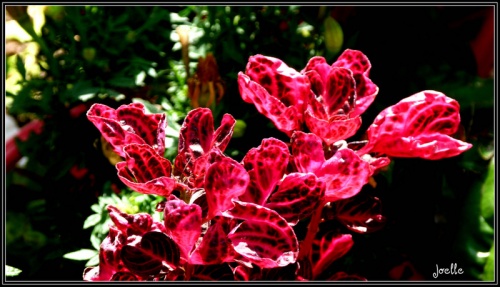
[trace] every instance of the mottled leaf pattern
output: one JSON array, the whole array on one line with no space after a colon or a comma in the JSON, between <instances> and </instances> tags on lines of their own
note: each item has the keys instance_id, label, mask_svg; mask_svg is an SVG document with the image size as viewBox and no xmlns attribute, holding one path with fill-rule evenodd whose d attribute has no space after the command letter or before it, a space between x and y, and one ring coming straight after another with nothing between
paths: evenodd
<instances>
[{"instance_id":1,"label":"mottled leaf pattern","mask_svg":"<svg viewBox=\"0 0 500 287\"><path fill-rule=\"evenodd\" d=\"M153 149L148 145L142 144L131 144L124 147L124 152L125 162L120 162L116 164L119 178L124 184L141 193L158 195L168 197L179 184L171 177L171 164L169 160L155 153Z\"/></svg>"},{"instance_id":2,"label":"mottled leaf pattern","mask_svg":"<svg viewBox=\"0 0 500 287\"><path fill-rule=\"evenodd\" d=\"M189 178L196 176L195 167L195 162L201 157L214 149L224 151L232 135L235 123L235 119L229 114L224 114L221 124L218 129L214 132L214 123L211 110L207 108L197 108L190 111L185 118L181 128L179 137L178 154L174 162L175 167L174 172L175 175ZM198 165L198 167L205 165Z\"/></svg>"},{"instance_id":3,"label":"mottled leaf pattern","mask_svg":"<svg viewBox=\"0 0 500 287\"><path fill-rule=\"evenodd\" d=\"M325 181L326 187L325 197L326 201L333 201L351 197L357 194L368 181L371 174L370 165L361 159L351 149L339 149L330 159L326 161L316 173L317 176Z\"/></svg>"},{"instance_id":4,"label":"mottled leaf pattern","mask_svg":"<svg viewBox=\"0 0 500 287\"><path fill-rule=\"evenodd\" d=\"M316 258L313 269L313 278L317 277L327 268L335 261L345 255L351 248L353 244L352 236L350 234L346 234L336 235L331 232L329 232L319 239L315 240L313 244L313 249L315 252L313 256Z\"/></svg>"},{"instance_id":5,"label":"mottled leaf pattern","mask_svg":"<svg viewBox=\"0 0 500 287\"><path fill-rule=\"evenodd\" d=\"M193 204L187 204L183 201L171 196L166 204L164 218L164 223L167 230L167 234L179 245L183 258L187 259L191 250L201 234L202 212L200 206Z\"/></svg>"},{"instance_id":6,"label":"mottled leaf pattern","mask_svg":"<svg viewBox=\"0 0 500 287\"><path fill-rule=\"evenodd\" d=\"M356 116L360 115L371 105L378 93L379 89L371 80L369 77L369 73L371 68L371 64L367 57L361 52L356 50L346 49L339 57L336 62L332 64L332 67L339 67L348 69L353 72L353 77L356 82L356 101L352 116Z\"/></svg>"},{"instance_id":7,"label":"mottled leaf pattern","mask_svg":"<svg viewBox=\"0 0 500 287\"><path fill-rule=\"evenodd\" d=\"M147 144L151 146L157 154L163 156L165 149L165 144L166 114L146 114L144 106L140 103L132 103L128 105L122 105L116 110L102 104L93 104L87 113L88 119L98 128L102 135L112 146L114 151L119 155L125 157L123 147L128 144L134 143L141 144Z\"/></svg>"},{"instance_id":8,"label":"mottled leaf pattern","mask_svg":"<svg viewBox=\"0 0 500 287\"><path fill-rule=\"evenodd\" d=\"M238 81L239 91L243 100L249 103L253 103L258 111L273 122L277 129L289 135L295 130L300 130L303 122L301 108L293 105L291 106L287 106L277 98L271 95L260 85L253 81L246 75L240 72L238 75Z\"/></svg>"},{"instance_id":9,"label":"mottled leaf pattern","mask_svg":"<svg viewBox=\"0 0 500 287\"><path fill-rule=\"evenodd\" d=\"M128 214L119 210L119 209L112 205L108 205L107 210L111 219L117 228L120 232L127 236L136 235L142 235L147 232L150 231L153 224L153 220L150 214L144 213L132 214Z\"/></svg>"},{"instance_id":10,"label":"mottled leaf pattern","mask_svg":"<svg viewBox=\"0 0 500 287\"><path fill-rule=\"evenodd\" d=\"M296 262L298 251L298 242L293 230L284 219L276 212L265 207L250 203L238 201L234 201L235 207L223 213L225 217L240 219L244 221L232 230L228 236L231 241L235 251L252 262L254 264L262 268L267 268L282 267Z\"/></svg>"},{"instance_id":11,"label":"mottled leaf pattern","mask_svg":"<svg viewBox=\"0 0 500 287\"><path fill-rule=\"evenodd\" d=\"M322 142L320 138L314 134L306 133L300 131L296 131L293 135L291 139L291 148L293 156L293 160L298 171L304 173L311 172L315 172L322 166L325 161L325 157Z\"/></svg>"},{"instance_id":12,"label":"mottled leaf pattern","mask_svg":"<svg viewBox=\"0 0 500 287\"><path fill-rule=\"evenodd\" d=\"M248 202L252 202L261 205L263 205L275 188L276 184L283 178L289 161L290 156L287 145L281 141L274 138L262 139L261 145L257 148L251 148L242 160L242 162L250 177L250 183L246 192L240 196L240 200Z\"/></svg>"},{"instance_id":13,"label":"mottled leaf pattern","mask_svg":"<svg viewBox=\"0 0 500 287\"><path fill-rule=\"evenodd\" d=\"M180 254L178 246L172 239L162 232L149 232L144 234L139 242L135 242L123 246L120 255L125 266L132 272L143 276L150 275L155 275L164 269L176 269L180 259Z\"/></svg>"},{"instance_id":14,"label":"mottled leaf pattern","mask_svg":"<svg viewBox=\"0 0 500 287\"><path fill-rule=\"evenodd\" d=\"M471 144L452 138L450 135L457 131L460 121L459 106L458 102L437 91L423 91L402 100L398 103L382 111L375 119L372 125L368 128L367 133L369 142L360 152L377 152L392 157L420 157L425 159L434 160L455 156L471 148Z\"/></svg>"},{"instance_id":15,"label":"mottled leaf pattern","mask_svg":"<svg viewBox=\"0 0 500 287\"><path fill-rule=\"evenodd\" d=\"M205 181L205 185L206 197L208 205L208 218L212 218L221 212L233 207L232 200L244 193L248 185L249 180L249 176L247 172L241 164L230 158L226 157L211 165L206 172Z\"/></svg>"},{"instance_id":16,"label":"mottled leaf pattern","mask_svg":"<svg viewBox=\"0 0 500 287\"><path fill-rule=\"evenodd\" d=\"M227 236L231 227L231 224L227 218L219 217L215 217L215 223L210 226L203 237L201 242L192 253L189 259L189 264L199 264L204 265L221 264L225 262L231 262L234 257L234 250Z\"/></svg>"},{"instance_id":17,"label":"mottled leaf pattern","mask_svg":"<svg viewBox=\"0 0 500 287\"><path fill-rule=\"evenodd\" d=\"M284 178L277 191L273 193L265 207L275 211L279 214L291 225L295 225L298 221L311 215L313 211L317 208L323 198L325 191L325 186L324 182L320 180L312 173L291 173Z\"/></svg>"},{"instance_id":18,"label":"mottled leaf pattern","mask_svg":"<svg viewBox=\"0 0 500 287\"><path fill-rule=\"evenodd\" d=\"M385 218L382 214L381 203L379 198L362 194L357 194L359 195L346 199L340 200L336 202L332 203L335 218L351 230L358 233L365 233L377 231L383 227L385 223Z\"/></svg>"}]
</instances>

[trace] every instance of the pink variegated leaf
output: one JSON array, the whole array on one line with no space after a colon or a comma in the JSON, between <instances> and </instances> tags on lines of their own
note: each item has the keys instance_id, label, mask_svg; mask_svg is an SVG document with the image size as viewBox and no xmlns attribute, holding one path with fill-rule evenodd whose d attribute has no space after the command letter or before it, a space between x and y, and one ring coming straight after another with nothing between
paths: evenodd
<instances>
[{"instance_id":1,"label":"pink variegated leaf","mask_svg":"<svg viewBox=\"0 0 500 287\"><path fill-rule=\"evenodd\" d=\"M382 214L381 201L376 197L360 194L350 198L337 201L332 203L335 219L340 222L352 231L359 233L368 233L376 231L382 228L385 224L385 218Z\"/></svg>"},{"instance_id":2,"label":"pink variegated leaf","mask_svg":"<svg viewBox=\"0 0 500 287\"><path fill-rule=\"evenodd\" d=\"M306 98L305 97L310 88L309 85L308 78L287 65L279 59L261 55L254 55L249 58L245 73L251 80L264 88L269 94L271 96L276 98L286 106L296 106L299 112L303 111Z\"/></svg>"},{"instance_id":3,"label":"pink variegated leaf","mask_svg":"<svg viewBox=\"0 0 500 287\"><path fill-rule=\"evenodd\" d=\"M376 152L392 157L418 157L431 160L435 160L455 156L471 148L471 144L452 138L450 135L456 132L460 124L459 103L437 91L423 91L402 100L398 103L382 111L375 119L372 125L368 128L367 132L369 143L358 152L361 154L371 152Z\"/></svg>"},{"instance_id":4,"label":"pink variegated leaf","mask_svg":"<svg viewBox=\"0 0 500 287\"><path fill-rule=\"evenodd\" d=\"M291 106L287 106L277 98L271 95L261 86L253 81L246 75L240 72L238 75L238 81L239 91L243 100L249 103L253 103L258 111L273 122L277 129L289 135L295 130L300 130L302 125L302 115L301 108L293 105Z\"/></svg>"},{"instance_id":5,"label":"pink variegated leaf","mask_svg":"<svg viewBox=\"0 0 500 287\"><path fill-rule=\"evenodd\" d=\"M342 68L332 68L329 72L324 94L323 95L323 100L326 107L326 110L329 115L334 115L339 113L339 112L347 115L353 107L356 96L356 90L355 81L350 70Z\"/></svg>"},{"instance_id":6,"label":"pink variegated leaf","mask_svg":"<svg viewBox=\"0 0 500 287\"><path fill-rule=\"evenodd\" d=\"M139 281L139 279L133 273L126 271L118 271L120 272L116 272L109 281Z\"/></svg>"},{"instance_id":7,"label":"pink variegated leaf","mask_svg":"<svg viewBox=\"0 0 500 287\"><path fill-rule=\"evenodd\" d=\"M208 205L208 218L210 219L233 206L232 200L244 193L247 188L250 178L244 167L239 163L229 157L225 157L216 162L209 167L205 176L205 185L206 197Z\"/></svg>"},{"instance_id":8,"label":"pink variegated leaf","mask_svg":"<svg viewBox=\"0 0 500 287\"><path fill-rule=\"evenodd\" d=\"M346 147L345 149L340 149L329 159L328 159L316 173L318 177L325 181L326 185L325 200L328 202L334 201L351 197L357 194L366 183L368 183L372 171L369 164L361 159L356 153Z\"/></svg>"},{"instance_id":9,"label":"pink variegated leaf","mask_svg":"<svg viewBox=\"0 0 500 287\"><path fill-rule=\"evenodd\" d=\"M306 125L312 133L318 135L328 146L340 140L344 140L354 135L360 127L362 122L361 117L357 116L356 117L352 117L345 115L340 115L331 117L327 119L323 119L317 116L313 113L311 109L307 109L304 114L304 118Z\"/></svg>"},{"instance_id":10,"label":"pink variegated leaf","mask_svg":"<svg viewBox=\"0 0 500 287\"><path fill-rule=\"evenodd\" d=\"M314 261L313 274L313 278L316 278L324 271L334 262L346 254L351 248L353 244L352 236L350 234L346 234L336 235L332 232L329 232L320 239L314 240L313 245L313 250L315 251L313 255Z\"/></svg>"},{"instance_id":11,"label":"pink variegated leaf","mask_svg":"<svg viewBox=\"0 0 500 287\"><path fill-rule=\"evenodd\" d=\"M244 220L228 234L228 238L230 239L235 251L254 264L262 268L267 268L282 267L296 262L298 254L298 241L292 228L277 212L262 206L251 203L238 201L234 201L234 208L223 212L223 216Z\"/></svg>"},{"instance_id":12,"label":"pink variegated leaf","mask_svg":"<svg viewBox=\"0 0 500 287\"><path fill-rule=\"evenodd\" d=\"M124 265L133 273L142 276L147 276L156 275L162 271L169 270L173 270L177 268L180 261L180 253L179 248L175 241L164 233L154 231L156 232L149 232L143 235L140 240L137 240L122 247L120 254Z\"/></svg>"},{"instance_id":13,"label":"pink variegated leaf","mask_svg":"<svg viewBox=\"0 0 500 287\"><path fill-rule=\"evenodd\" d=\"M99 266L95 267L89 267L84 270L83 279L86 281L109 281L115 272L123 268L123 264L121 260L120 254L122 247L125 243L127 237L119 231L116 227L110 226L108 235L106 237L102 242L100 246L99 253Z\"/></svg>"},{"instance_id":14,"label":"pink variegated leaf","mask_svg":"<svg viewBox=\"0 0 500 287\"><path fill-rule=\"evenodd\" d=\"M147 232L150 231L153 223L153 219L149 213L128 214L119 210L119 209L112 205L108 205L107 210L111 219L120 232L127 236L138 235L142 235Z\"/></svg>"},{"instance_id":15,"label":"pink variegated leaf","mask_svg":"<svg viewBox=\"0 0 500 287\"><path fill-rule=\"evenodd\" d=\"M320 56L313 56L308 62L303 70L301 70L301 73L308 76L311 81L311 78L317 78L322 83L323 87L325 87L331 67L327 62L325 58ZM324 94L322 92L315 94L319 96Z\"/></svg>"},{"instance_id":16,"label":"pink variegated leaf","mask_svg":"<svg viewBox=\"0 0 500 287\"><path fill-rule=\"evenodd\" d=\"M192 253L188 262L190 264L208 265L217 264L221 264L225 262L232 262L235 255L234 249L227 236L234 223L230 222L229 218L219 217L215 217L215 223L210 226L204 235L201 242Z\"/></svg>"},{"instance_id":17,"label":"pink variegated leaf","mask_svg":"<svg viewBox=\"0 0 500 287\"><path fill-rule=\"evenodd\" d=\"M316 172L321 166L325 161L325 157L322 142L320 138L316 135L311 133L305 133L301 131L297 131L292 135L291 142L291 147L293 158L294 163L298 171L303 173L312 172Z\"/></svg>"},{"instance_id":18,"label":"pink variegated leaf","mask_svg":"<svg viewBox=\"0 0 500 287\"><path fill-rule=\"evenodd\" d=\"M193 265L192 274L189 278L189 281L234 281L234 276L233 272L230 267L226 262L222 264L200 265Z\"/></svg>"},{"instance_id":19,"label":"pink variegated leaf","mask_svg":"<svg viewBox=\"0 0 500 287\"><path fill-rule=\"evenodd\" d=\"M207 108L197 108L190 111L185 118L181 128L179 136L178 154L174 163L175 167L174 174L186 177L192 177L194 173L194 166L196 161L201 157L213 150L217 149L223 152L227 146L232 134L235 123L235 119L229 114L224 114L221 124L214 133L214 125L213 116L211 110Z\"/></svg>"},{"instance_id":20,"label":"pink variegated leaf","mask_svg":"<svg viewBox=\"0 0 500 287\"><path fill-rule=\"evenodd\" d=\"M275 211L283 217L292 226L298 223L298 221L311 215L313 211L317 209L323 198L325 191L325 183L317 178L313 173L292 173L287 175L279 185L278 190L272 194L265 206L270 209Z\"/></svg>"},{"instance_id":21,"label":"pink variegated leaf","mask_svg":"<svg viewBox=\"0 0 500 287\"><path fill-rule=\"evenodd\" d=\"M200 206L193 204L188 204L172 196L166 203L164 219L164 224L167 230L167 234L177 243L180 249L182 258L188 259L189 254L201 234L202 212Z\"/></svg>"},{"instance_id":22,"label":"pink variegated leaf","mask_svg":"<svg viewBox=\"0 0 500 287\"><path fill-rule=\"evenodd\" d=\"M124 157L123 147L128 144L136 143L137 144L146 144L151 146L157 154L163 156L165 149L165 131L167 122L165 114L147 114L144 106L140 103L134 103L127 105L122 105L116 110L102 104L94 104L87 113L88 118L100 131L103 136L112 146L114 151L119 155Z\"/></svg>"},{"instance_id":23,"label":"pink variegated leaf","mask_svg":"<svg viewBox=\"0 0 500 287\"><path fill-rule=\"evenodd\" d=\"M257 203L255 204L263 205L274 190L277 183L282 179L288 165L290 156L287 145L283 142L274 138L262 139L261 145L257 148L251 148L242 160L242 162L250 177L251 184L247 190L239 199L243 201Z\"/></svg>"},{"instance_id":24,"label":"pink variegated leaf","mask_svg":"<svg viewBox=\"0 0 500 287\"><path fill-rule=\"evenodd\" d=\"M369 73L371 68L371 64L367 57L362 52L350 49L346 49L339 57L336 62L332 64L332 67L339 67L351 70L356 83L356 100L353 112L353 116L359 116L371 105L378 93L379 89L371 80L369 77Z\"/></svg>"},{"instance_id":25,"label":"pink variegated leaf","mask_svg":"<svg viewBox=\"0 0 500 287\"><path fill-rule=\"evenodd\" d=\"M118 176L123 183L132 189L138 192L145 194L150 194L163 196L168 197L172 192L175 188L181 186L182 184L176 182L176 180L170 177L164 176L156 178L153 178L145 182L137 182L133 175L128 170L126 162L120 162L116 164L116 168L118 171Z\"/></svg>"}]
</instances>

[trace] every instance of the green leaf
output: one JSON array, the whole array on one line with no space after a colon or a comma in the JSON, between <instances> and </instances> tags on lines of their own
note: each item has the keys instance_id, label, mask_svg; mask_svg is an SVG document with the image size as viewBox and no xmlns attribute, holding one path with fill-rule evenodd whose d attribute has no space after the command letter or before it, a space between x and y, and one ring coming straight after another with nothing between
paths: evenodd
<instances>
[{"instance_id":1,"label":"green leaf","mask_svg":"<svg viewBox=\"0 0 500 287\"><path fill-rule=\"evenodd\" d=\"M82 249L80 250L64 254L63 257L64 258L72 260L80 260L78 261L84 260L88 260L92 258L97 254L98 256L98 251L90 249Z\"/></svg>"},{"instance_id":2,"label":"green leaf","mask_svg":"<svg viewBox=\"0 0 500 287\"><path fill-rule=\"evenodd\" d=\"M481 187L481 194L482 192L481 201L481 214L490 225L493 226L494 213L495 205L495 173L494 158L492 158L489 165L486 178L483 183Z\"/></svg>"},{"instance_id":3,"label":"green leaf","mask_svg":"<svg viewBox=\"0 0 500 287\"><path fill-rule=\"evenodd\" d=\"M16 55L16 67L21 76L24 81L26 80L26 71L24 63L22 59L19 55Z\"/></svg>"},{"instance_id":4,"label":"green leaf","mask_svg":"<svg viewBox=\"0 0 500 287\"><path fill-rule=\"evenodd\" d=\"M88 228L97 224L101 221L101 215L99 214L91 214L84 222L84 224L83 229L84 229Z\"/></svg>"},{"instance_id":5,"label":"green leaf","mask_svg":"<svg viewBox=\"0 0 500 287\"><path fill-rule=\"evenodd\" d=\"M485 265L483 274L482 275L482 280L485 281L494 281L495 279L495 245L493 244L489 252L490 255L488 257Z\"/></svg>"},{"instance_id":6,"label":"green leaf","mask_svg":"<svg viewBox=\"0 0 500 287\"><path fill-rule=\"evenodd\" d=\"M91 258L85 265L87 267L95 266L99 264L99 254L97 254Z\"/></svg>"},{"instance_id":7,"label":"green leaf","mask_svg":"<svg viewBox=\"0 0 500 287\"><path fill-rule=\"evenodd\" d=\"M19 274L23 271L19 269L8 265L6 265L5 268L5 274L7 277L11 277L19 275Z\"/></svg>"}]
</instances>

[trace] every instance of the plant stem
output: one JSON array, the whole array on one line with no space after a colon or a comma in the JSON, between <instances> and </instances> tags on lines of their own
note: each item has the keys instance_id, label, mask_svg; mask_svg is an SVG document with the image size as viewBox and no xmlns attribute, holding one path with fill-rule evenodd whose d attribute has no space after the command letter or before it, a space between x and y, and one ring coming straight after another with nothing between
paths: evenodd
<instances>
[{"instance_id":1,"label":"plant stem","mask_svg":"<svg viewBox=\"0 0 500 287\"><path fill-rule=\"evenodd\" d=\"M311 255L312 245L314 239L317 232L319 228L319 224L321 220L322 211L326 203L323 199L313 213L309 224L307 234L300 247L299 255L299 259L305 259Z\"/></svg>"}]
</instances>

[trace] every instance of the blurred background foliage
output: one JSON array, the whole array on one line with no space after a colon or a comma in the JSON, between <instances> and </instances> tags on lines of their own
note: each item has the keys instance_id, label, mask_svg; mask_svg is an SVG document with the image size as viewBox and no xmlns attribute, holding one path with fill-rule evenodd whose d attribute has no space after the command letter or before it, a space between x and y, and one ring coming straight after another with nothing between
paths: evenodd
<instances>
[{"instance_id":1,"label":"blurred background foliage","mask_svg":"<svg viewBox=\"0 0 500 287\"><path fill-rule=\"evenodd\" d=\"M388 170L375 175L376 187L368 186L361 193L380 197L387 220L385 228L370 234L354 234L354 248L332 267L332 274L340 270L361 275L370 280L431 280L437 264L443 268L455 263L466 272L462 276L440 275L442 280L493 280L495 195L494 136L493 6L440 6L427 7L334 6L7 6L5 43L6 57L6 113L22 129L35 120L43 122L42 132L32 134L25 140L14 139L19 159L7 150L5 156L21 160L6 172L6 270L11 275L10 280L29 280L80 281L85 266L96 265L98 245L107 234L109 219L105 210L106 204L114 204L128 213L147 212L159 217L154 208L161 198L138 194L126 188L117 177L113 156L95 128L84 114L93 103L102 103L114 107L132 102L143 102L150 112L166 112L168 120L166 157L173 161L177 149L178 131L187 112L195 106L209 102L206 97L218 98L210 104L217 126L224 113L230 113L238 120L235 133L225 153L239 160L266 136L289 140L252 106L242 101L237 86L237 72L244 71L249 55L261 54L280 58L299 72L313 55L324 56L330 64L346 48L361 50L372 62L371 79L381 88L378 97L363 116L363 125L352 140L360 139L366 129L381 110L421 90L438 90L459 101L461 107L462 127L456 136L475 145L461 156L439 161L428 161L417 159L395 159ZM214 56L216 64L209 64L209 54Z\"/></svg>"}]
</instances>

